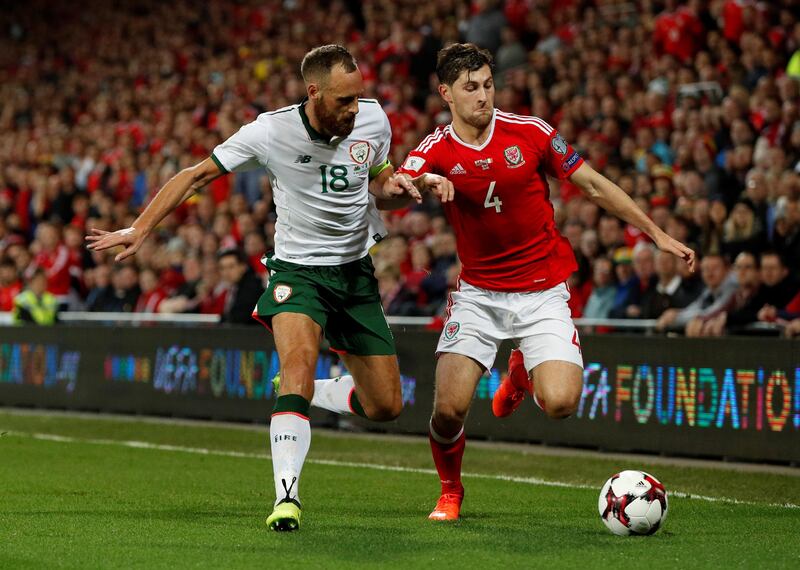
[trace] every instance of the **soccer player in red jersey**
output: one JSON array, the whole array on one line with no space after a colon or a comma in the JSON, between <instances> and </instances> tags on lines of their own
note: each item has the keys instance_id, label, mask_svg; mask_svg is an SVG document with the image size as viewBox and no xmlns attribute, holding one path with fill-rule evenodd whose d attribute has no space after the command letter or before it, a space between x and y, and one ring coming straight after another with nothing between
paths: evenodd
<instances>
[{"instance_id":1,"label":"soccer player in red jersey","mask_svg":"<svg viewBox=\"0 0 800 570\"><path fill-rule=\"evenodd\" d=\"M480 376L492 367L498 347L504 339L513 339L517 345L509 362L509 374L493 398L493 412L500 417L512 413L527 392L551 418L565 418L575 411L581 395L583 365L579 340L567 303L570 293L565 280L578 267L568 241L557 231L546 176L570 180L600 207L643 230L661 249L684 259L694 269L694 252L659 229L619 187L592 169L554 129L540 118L507 113L494 108L494 87L490 53L471 44L454 44L440 51L437 64L440 95L449 106L453 119L451 124L438 128L410 153L399 172L414 177L427 173L448 177L455 189L454 200L442 205L456 236L458 253L463 266L458 289L450 298L448 316L437 349L435 403L430 425L430 443L442 486L441 497L429 518L436 520L458 519L464 491L461 481L461 466L465 445L464 422Z\"/></svg>"}]
</instances>

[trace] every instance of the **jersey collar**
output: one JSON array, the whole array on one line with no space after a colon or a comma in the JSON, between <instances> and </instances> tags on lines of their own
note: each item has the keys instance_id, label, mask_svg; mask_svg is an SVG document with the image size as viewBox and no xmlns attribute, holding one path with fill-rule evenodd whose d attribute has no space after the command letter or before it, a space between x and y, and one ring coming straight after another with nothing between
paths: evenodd
<instances>
[{"instance_id":1,"label":"jersey collar","mask_svg":"<svg viewBox=\"0 0 800 570\"><path fill-rule=\"evenodd\" d=\"M345 137L334 137L328 138L320 133L311 125L305 109L308 98L306 97L301 102L298 108L301 119L306 130L312 142L321 142L327 145L334 145L339 143Z\"/></svg>"},{"instance_id":2,"label":"jersey collar","mask_svg":"<svg viewBox=\"0 0 800 570\"><path fill-rule=\"evenodd\" d=\"M479 146L469 144L461 140L456 133L451 122L448 126L450 133L456 142L468 148L479 151L484 149L489 144L492 139L495 128L496 116L496 109L492 109L492 116L490 124L490 131L485 141Z\"/></svg>"}]
</instances>

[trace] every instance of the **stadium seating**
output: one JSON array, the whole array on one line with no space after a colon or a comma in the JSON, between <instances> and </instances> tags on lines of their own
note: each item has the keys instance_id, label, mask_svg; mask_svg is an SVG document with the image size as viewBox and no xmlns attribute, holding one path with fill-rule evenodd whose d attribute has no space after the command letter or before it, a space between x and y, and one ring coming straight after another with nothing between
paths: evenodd
<instances>
[{"instance_id":1,"label":"stadium seating","mask_svg":"<svg viewBox=\"0 0 800 570\"><path fill-rule=\"evenodd\" d=\"M451 41L475 41L496 53L497 107L516 113L538 115L552 124L599 170L618 183L664 230L695 247L701 256L723 255L728 280L736 287L739 253L753 251L757 263L779 252L779 280L762 271L717 311L701 315L688 329L662 318L661 327L703 336L733 331L723 316L764 300L746 319L787 322L787 332L800 332L800 51L800 29L787 2L758 3L721 0L665 9L660 2L613 3L568 1L446 2L396 1L332 2L324 11L308 0L280 3L218 1L192 4L150 0L116 6L100 3L87 13L80 4L34 0L0 15L0 27L11 32L0 57L0 310L11 311L14 297L40 267L48 273L48 288L66 309L222 313L228 289L217 268L216 253L232 247L242 249L253 272L263 279L260 255L272 246L275 217L269 184L262 171L221 178L170 216L130 263L115 267L112 256L83 249L86 228L112 229L127 226L163 183L179 170L205 158L216 144L262 112L299 101L305 92L297 69L306 49L322 43L343 43L356 55L371 96L383 103L394 131L392 160L395 165L435 126L450 120L436 93L433 74L436 50ZM594 317L659 318L670 310L678 311L703 293L705 275L689 276L681 266L655 255L643 234L604 215L569 183L551 184L558 223L576 251L580 268L571 280L573 315ZM439 317L459 276L455 242L435 201L385 216L391 236L375 248L375 263L387 314Z\"/></svg>"}]
</instances>

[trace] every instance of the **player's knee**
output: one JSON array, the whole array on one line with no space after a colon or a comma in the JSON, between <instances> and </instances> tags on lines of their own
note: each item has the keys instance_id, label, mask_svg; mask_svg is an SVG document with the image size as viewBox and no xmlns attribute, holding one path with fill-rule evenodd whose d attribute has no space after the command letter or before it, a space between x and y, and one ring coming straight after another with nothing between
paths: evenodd
<instances>
[{"instance_id":1,"label":"player's knee","mask_svg":"<svg viewBox=\"0 0 800 570\"><path fill-rule=\"evenodd\" d=\"M433 415L434 424L444 429L459 429L464 423L466 416L466 410L461 410L449 404L444 403L444 404L437 403Z\"/></svg>"},{"instance_id":2,"label":"player's knee","mask_svg":"<svg viewBox=\"0 0 800 570\"><path fill-rule=\"evenodd\" d=\"M553 419L565 419L575 413L578 407L580 399L580 393L565 392L552 396L546 400L545 410L548 416Z\"/></svg>"},{"instance_id":3,"label":"player's knee","mask_svg":"<svg viewBox=\"0 0 800 570\"><path fill-rule=\"evenodd\" d=\"M364 407L365 413L370 420L384 422L391 421L397 418L400 414L402 410L402 402L400 398L396 398L389 401L372 404Z\"/></svg>"}]
</instances>

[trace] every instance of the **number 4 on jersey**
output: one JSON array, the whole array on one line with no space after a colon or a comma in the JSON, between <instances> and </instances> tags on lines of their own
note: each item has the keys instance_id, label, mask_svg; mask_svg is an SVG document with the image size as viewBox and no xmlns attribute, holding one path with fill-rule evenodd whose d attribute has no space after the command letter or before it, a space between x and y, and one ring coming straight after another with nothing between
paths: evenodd
<instances>
[{"instance_id":1,"label":"number 4 on jersey","mask_svg":"<svg viewBox=\"0 0 800 570\"><path fill-rule=\"evenodd\" d=\"M501 212L502 203L497 195L493 197L493 193L495 186L496 182L492 181L489 186L487 194L484 203L484 208L489 208L494 207L497 214Z\"/></svg>"}]
</instances>

